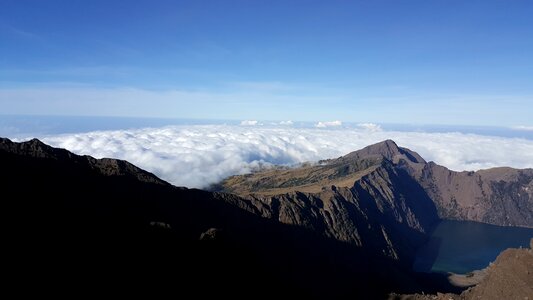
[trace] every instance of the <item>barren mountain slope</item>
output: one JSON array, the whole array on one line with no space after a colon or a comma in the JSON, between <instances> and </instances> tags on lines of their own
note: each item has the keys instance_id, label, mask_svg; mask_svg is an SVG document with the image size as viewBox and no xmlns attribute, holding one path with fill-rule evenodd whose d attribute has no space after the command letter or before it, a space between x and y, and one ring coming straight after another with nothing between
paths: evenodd
<instances>
[{"instance_id":1,"label":"barren mountain slope","mask_svg":"<svg viewBox=\"0 0 533 300\"><path fill-rule=\"evenodd\" d=\"M399 147L391 139L335 159L322 161L315 165L308 165L296 168L276 168L246 175L230 177L223 182L224 190L257 199L264 199L265 203L273 202L298 192L312 198L330 199L328 192L335 186L335 191L344 191L346 195L352 194L354 203L361 203L360 193L355 192L363 188L375 201L375 205L381 213L391 213L399 223L405 223L409 227L424 232L432 222L432 208L424 201L429 197L435 207L440 218L476 221L497 225L533 227L533 169L496 168L474 172L455 172L431 162L427 163L415 152ZM409 183L410 188L399 193L393 193L401 190L400 186L394 186L390 178L399 176L395 182ZM415 206L425 207L427 217L425 221L423 214L411 215L416 210ZM291 219L282 221L289 223L299 223Z\"/></svg>"}]
</instances>

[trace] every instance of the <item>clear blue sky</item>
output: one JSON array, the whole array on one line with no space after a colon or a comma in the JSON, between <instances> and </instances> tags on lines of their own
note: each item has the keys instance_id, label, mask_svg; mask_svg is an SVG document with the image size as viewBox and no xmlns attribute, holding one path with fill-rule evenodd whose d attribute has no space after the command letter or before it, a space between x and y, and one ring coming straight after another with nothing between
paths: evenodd
<instances>
[{"instance_id":1,"label":"clear blue sky","mask_svg":"<svg viewBox=\"0 0 533 300\"><path fill-rule=\"evenodd\" d=\"M352 1L148 1L50 0L44 1L0 0L0 114L36 114L280 120L341 120L346 121L525 126L533 126L533 1L494 0Z\"/></svg>"}]
</instances>

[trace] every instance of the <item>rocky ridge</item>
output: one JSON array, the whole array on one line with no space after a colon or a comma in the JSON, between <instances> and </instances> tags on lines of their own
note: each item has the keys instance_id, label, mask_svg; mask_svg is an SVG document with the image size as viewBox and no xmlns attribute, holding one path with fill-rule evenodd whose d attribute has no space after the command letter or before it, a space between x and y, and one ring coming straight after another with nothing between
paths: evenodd
<instances>
[{"instance_id":1,"label":"rocky ridge","mask_svg":"<svg viewBox=\"0 0 533 300\"><path fill-rule=\"evenodd\" d=\"M397 221L420 232L425 232L435 219L430 206L434 206L439 218L444 219L477 221L495 225L533 227L533 169L496 168L474 172L455 172L431 162L427 162L417 153L405 148L398 147L391 139L332 160L324 161L317 165L294 169L268 170L247 175L230 177L223 184L225 191L260 200L266 203L276 203L276 199L294 198L297 203L294 195L298 192L308 197L325 199L332 198L326 193L330 190L344 191L345 196L351 192L355 199L349 200L355 203L362 203L361 194L354 191L365 190L374 201L379 211L392 213ZM404 183L410 180L410 190L399 193L391 178L399 178ZM417 205L422 205L428 211L424 214L413 214ZM281 217L281 222L294 223L299 221ZM432 203L425 203L428 198ZM423 215L428 215L424 220Z\"/></svg>"},{"instance_id":2,"label":"rocky ridge","mask_svg":"<svg viewBox=\"0 0 533 300\"><path fill-rule=\"evenodd\" d=\"M407 149L397 147L393 141L385 141L337 159L326 161L314 166L307 166L301 169L275 170L230 178L224 182L225 192L236 193L262 209L260 210L263 217L275 219L282 223L301 226L339 240L379 251L394 259L410 264L416 248L425 241L425 235L438 220L437 211L425 192L404 168L397 167L402 161L408 161L416 168L420 164L425 162L419 155Z\"/></svg>"}]
</instances>

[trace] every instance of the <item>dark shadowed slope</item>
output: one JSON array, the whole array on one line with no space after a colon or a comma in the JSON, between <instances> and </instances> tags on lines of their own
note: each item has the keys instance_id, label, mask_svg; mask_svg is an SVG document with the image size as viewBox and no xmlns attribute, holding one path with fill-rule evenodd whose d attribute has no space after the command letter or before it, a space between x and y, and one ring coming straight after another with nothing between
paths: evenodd
<instances>
[{"instance_id":1,"label":"dark shadowed slope","mask_svg":"<svg viewBox=\"0 0 533 300\"><path fill-rule=\"evenodd\" d=\"M14 143L6 139L0 139L0 178L2 194L1 208L6 224L3 243L8 263L3 270L9 274L8 284L21 293L32 291L62 293L74 289L74 296L109 288L122 294L131 294L146 290L171 292L175 297L192 293L199 297L211 295L241 297L277 297L281 296L316 298L353 297L380 298L392 291L416 291L419 287L395 256L391 243L401 239L395 236L411 229L407 227L392 231L390 224L382 225L379 220L367 221L377 215L388 223L390 211L380 216L387 199L381 199L380 205L360 203L367 210L347 209L347 215L330 219L345 220L346 224L338 226L350 237L348 224L353 224L364 239L363 245L335 234L309 226L293 226L278 222L278 217L263 218L268 214L275 215L278 211L256 199L244 199L234 195L177 188L126 162L110 159L97 160L87 156L77 156L65 150L52 148L36 140L23 143ZM329 207L355 205L339 199L344 191L330 189L331 199L326 199L321 205ZM320 200L302 196L302 206ZM392 183L402 175L387 171ZM372 193L359 198L371 203ZM415 217L404 222L421 224ZM412 181L402 183L406 185L398 190L408 189ZM360 225L371 227L368 235ZM372 238L376 232L382 232L377 240ZM332 212L344 215L343 209Z\"/></svg>"}]
</instances>

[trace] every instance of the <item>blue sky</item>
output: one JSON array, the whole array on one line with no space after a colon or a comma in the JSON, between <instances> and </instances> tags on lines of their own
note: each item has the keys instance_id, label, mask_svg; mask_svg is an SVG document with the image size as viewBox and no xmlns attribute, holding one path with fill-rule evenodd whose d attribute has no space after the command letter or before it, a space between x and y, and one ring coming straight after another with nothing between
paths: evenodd
<instances>
[{"instance_id":1,"label":"blue sky","mask_svg":"<svg viewBox=\"0 0 533 300\"><path fill-rule=\"evenodd\" d=\"M0 114L85 115L224 119L295 120L301 121L334 120L361 122L381 122L516 126L533 126L533 1L288 1L49 1L0 0Z\"/></svg>"}]
</instances>

